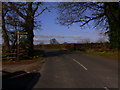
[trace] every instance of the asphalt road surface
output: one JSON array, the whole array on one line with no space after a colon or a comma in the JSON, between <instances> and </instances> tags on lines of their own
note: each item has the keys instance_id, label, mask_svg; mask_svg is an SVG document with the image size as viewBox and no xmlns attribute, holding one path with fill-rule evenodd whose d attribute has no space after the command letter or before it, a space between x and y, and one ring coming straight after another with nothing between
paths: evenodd
<instances>
[{"instance_id":1,"label":"asphalt road surface","mask_svg":"<svg viewBox=\"0 0 120 90\"><path fill-rule=\"evenodd\" d=\"M44 51L47 60L40 71L41 75L41 77L37 83L34 87L35 88L103 88L103 90L112 90L109 88L118 88L118 64L117 60L113 60L104 58L103 57L90 55L85 54L66 52L68 51L47 50L49 51Z\"/></svg>"}]
</instances>

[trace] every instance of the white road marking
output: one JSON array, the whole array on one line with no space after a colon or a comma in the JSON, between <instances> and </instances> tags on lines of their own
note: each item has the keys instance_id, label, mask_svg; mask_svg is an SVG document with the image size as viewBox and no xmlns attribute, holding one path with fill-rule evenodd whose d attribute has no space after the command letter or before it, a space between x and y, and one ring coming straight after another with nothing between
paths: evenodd
<instances>
[{"instance_id":1,"label":"white road marking","mask_svg":"<svg viewBox=\"0 0 120 90\"><path fill-rule=\"evenodd\" d=\"M86 70L88 70L86 67L76 60L72 58L73 60L74 61L84 68Z\"/></svg>"},{"instance_id":2,"label":"white road marking","mask_svg":"<svg viewBox=\"0 0 120 90\"><path fill-rule=\"evenodd\" d=\"M104 89L109 90L107 87L104 87Z\"/></svg>"}]
</instances>

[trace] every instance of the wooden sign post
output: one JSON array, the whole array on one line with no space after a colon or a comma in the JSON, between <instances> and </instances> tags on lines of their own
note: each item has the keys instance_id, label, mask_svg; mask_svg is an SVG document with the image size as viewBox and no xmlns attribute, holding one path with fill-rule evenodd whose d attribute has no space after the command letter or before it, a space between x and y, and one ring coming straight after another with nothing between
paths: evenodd
<instances>
[{"instance_id":1,"label":"wooden sign post","mask_svg":"<svg viewBox=\"0 0 120 90\"><path fill-rule=\"evenodd\" d=\"M21 60L20 59L19 55L20 51L19 52L20 48L19 46L20 42L20 35L27 35L29 33L25 32L19 32L18 30L17 35L17 61Z\"/></svg>"}]
</instances>

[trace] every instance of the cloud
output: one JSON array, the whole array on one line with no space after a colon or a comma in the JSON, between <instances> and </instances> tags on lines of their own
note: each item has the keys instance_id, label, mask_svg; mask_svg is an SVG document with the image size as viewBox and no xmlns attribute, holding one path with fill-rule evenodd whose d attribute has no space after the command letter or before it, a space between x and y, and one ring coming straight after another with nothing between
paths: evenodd
<instances>
[{"instance_id":1,"label":"cloud","mask_svg":"<svg viewBox=\"0 0 120 90\"><path fill-rule=\"evenodd\" d=\"M36 35L34 36L38 38L41 37L46 38L53 37L53 35Z\"/></svg>"},{"instance_id":2,"label":"cloud","mask_svg":"<svg viewBox=\"0 0 120 90\"><path fill-rule=\"evenodd\" d=\"M34 38L34 42L35 41L41 40L38 38Z\"/></svg>"},{"instance_id":3,"label":"cloud","mask_svg":"<svg viewBox=\"0 0 120 90\"><path fill-rule=\"evenodd\" d=\"M60 35L35 35L36 38L42 37L43 38L64 38L66 36Z\"/></svg>"},{"instance_id":4,"label":"cloud","mask_svg":"<svg viewBox=\"0 0 120 90\"><path fill-rule=\"evenodd\" d=\"M61 38L65 38L65 36L61 35L57 35L54 37Z\"/></svg>"},{"instance_id":5,"label":"cloud","mask_svg":"<svg viewBox=\"0 0 120 90\"><path fill-rule=\"evenodd\" d=\"M77 32L77 30L71 30L71 32Z\"/></svg>"},{"instance_id":6,"label":"cloud","mask_svg":"<svg viewBox=\"0 0 120 90\"><path fill-rule=\"evenodd\" d=\"M81 36L71 36L71 38L81 38Z\"/></svg>"},{"instance_id":7,"label":"cloud","mask_svg":"<svg viewBox=\"0 0 120 90\"><path fill-rule=\"evenodd\" d=\"M83 38L80 36L69 36L57 35L35 35L35 38Z\"/></svg>"},{"instance_id":8,"label":"cloud","mask_svg":"<svg viewBox=\"0 0 120 90\"><path fill-rule=\"evenodd\" d=\"M49 42L49 40L34 40L34 42Z\"/></svg>"},{"instance_id":9,"label":"cloud","mask_svg":"<svg viewBox=\"0 0 120 90\"><path fill-rule=\"evenodd\" d=\"M71 36L57 35L35 35L34 39L34 43L44 42L45 43L49 43L51 41L48 41L52 38L56 38L60 44L61 43L67 42L70 43L75 43L79 40L84 38L83 37L76 35Z\"/></svg>"}]
</instances>

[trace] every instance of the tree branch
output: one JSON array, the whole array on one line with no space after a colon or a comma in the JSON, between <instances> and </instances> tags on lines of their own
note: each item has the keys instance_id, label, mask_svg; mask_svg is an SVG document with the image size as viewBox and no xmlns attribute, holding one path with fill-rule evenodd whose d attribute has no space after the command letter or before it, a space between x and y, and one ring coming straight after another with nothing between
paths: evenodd
<instances>
[{"instance_id":1,"label":"tree branch","mask_svg":"<svg viewBox=\"0 0 120 90\"><path fill-rule=\"evenodd\" d=\"M98 16L94 17L93 17L88 20L85 21L85 24L84 22L81 26L80 24L81 27L93 20L97 19L104 16L106 14L103 13Z\"/></svg>"},{"instance_id":2,"label":"tree branch","mask_svg":"<svg viewBox=\"0 0 120 90\"><path fill-rule=\"evenodd\" d=\"M40 15L47 9L49 9L47 7L40 12L40 13L33 17L36 17Z\"/></svg>"},{"instance_id":3,"label":"tree branch","mask_svg":"<svg viewBox=\"0 0 120 90\"><path fill-rule=\"evenodd\" d=\"M36 7L33 11L33 14L35 14L35 13L39 7L39 6L41 3L42 2L38 2Z\"/></svg>"},{"instance_id":4,"label":"tree branch","mask_svg":"<svg viewBox=\"0 0 120 90\"><path fill-rule=\"evenodd\" d=\"M11 5L10 6L6 5L6 7L10 8L16 12L23 18L25 19L27 17L21 13L18 9L17 6L16 8L12 2L7 2Z\"/></svg>"}]
</instances>

